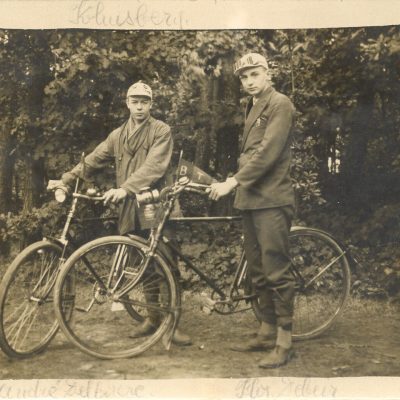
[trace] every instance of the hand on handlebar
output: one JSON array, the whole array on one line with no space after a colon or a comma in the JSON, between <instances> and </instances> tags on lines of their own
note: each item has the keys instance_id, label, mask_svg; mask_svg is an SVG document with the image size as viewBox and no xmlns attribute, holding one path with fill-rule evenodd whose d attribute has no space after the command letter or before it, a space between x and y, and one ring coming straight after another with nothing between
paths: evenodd
<instances>
[{"instance_id":1,"label":"hand on handlebar","mask_svg":"<svg viewBox=\"0 0 400 400\"><path fill-rule=\"evenodd\" d=\"M235 178L231 177L232 178L228 178L225 182L216 183L212 183L210 186L209 193L209 198L215 201L228 194L235 188L239 185Z\"/></svg>"},{"instance_id":2,"label":"hand on handlebar","mask_svg":"<svg viewBox=\"0 0 400 400\"><path fill-rule=\"evenodd\" d=\"M47 190L49 191L54 190L59 188L64 189L64 188L67 189L69 188L64 184L62 180L50 180L48 181Z\"/></svg>"},{"instance_id":3,"label":"hand on handlebar","mask_svg":"<svg viewBox=\"0 0 400 400\"><path fill-rule=\"evenodd\" d=\"M109 202L114 203L118 203L124 199L125 199L128 194L126 190L122 188L117 188L119 189L111 189L104 193L103 197L104 201L104 205L107 205Z\"/></svg>"}]
</instances>

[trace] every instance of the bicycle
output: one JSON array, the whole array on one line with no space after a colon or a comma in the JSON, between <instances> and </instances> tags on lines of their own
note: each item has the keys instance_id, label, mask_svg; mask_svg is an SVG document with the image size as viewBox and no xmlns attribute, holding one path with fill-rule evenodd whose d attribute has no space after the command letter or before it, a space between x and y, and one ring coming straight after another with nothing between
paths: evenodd
<instances>
[{"instance_id":1,"label":"bicycle","mask_svg":"<svg viewBox=\"0 0 400 400\"><path fill-rule=\"evenodd\" d=\"M171 252L179 256L214 292L209 302L216 313L225 314L242 311L252 308L258 320L260 316L257 298L251 291L251 283L246 274L247 264L242 253L232 284L227 293L219 287L218 283L210 278L197 267L166 238L162 234L176 199L182 191L206 193L209 186L190 182L188 178L182 178L160 192L153 190L137 195L137 201L151 213L157 205L153 226L148 240L133 235L125 236L110 236L96 239L84 245L74 252L61 268L54 289L54 300L55 312L61 328L66 337L83 352L102 359L112 359L139 355L157 343L162 338L167 350L180 315L181 303L178 279L171 265ZM296 281L296 293L293 335L296 341L315 337L326 331L342 312L350 289L350 270L346 252L328 233L312 228L294 227L290 233L292 264L292 272ZM158 324L151 335L134 339L129 337L137 321L126 318L126 307L128 303L143 319L155 313L158 318ZM238 217L198 217L192 220L205 221L209 218L229 221ZM175 221L186 221L192 218L170 218Z\"/></svg>"},{"instance_id":2,"label":"bicycle","mask_svg":"<svg viewBox=\"0 0 400 400\"><path fill-rule=\"evenodd\" d=\"M78 200L101 201L103 197L92 188L87 190L86 194L78 193L81 179L77 178L70 208L60 237L47 237L26 247L13 261L8 268L0 284L0 346L6 355L12 358L24 358L42 352L50 343L58 331L58 324L53 310L52 299L53 287L59 270L67 257L78 247L69 233L70 226L75 216ZM49 181L48 190L53 190L57 201L62 204L66 199L68 190L60 181ZM133 310L128 307L130 314L135 318L140 318Z\"/></svg>"}]
</instances>

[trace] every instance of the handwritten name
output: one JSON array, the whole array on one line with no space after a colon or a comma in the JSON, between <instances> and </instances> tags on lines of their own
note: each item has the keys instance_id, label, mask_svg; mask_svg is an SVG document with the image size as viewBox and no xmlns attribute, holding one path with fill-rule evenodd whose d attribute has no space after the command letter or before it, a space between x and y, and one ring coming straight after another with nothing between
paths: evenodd
<instances>
[{"instance_id":1,"label":"handwritten name","mask_svg":"<svg viewBox=\"0 0 400 400\"><path fill-rule=\"evenodd\" d=\"M106 398L139 398L145 395L143 385L131 384L117 384L110 381L72 380L60 380L45 382L38 380L33 380L23 384L8 383L6 382L0 383L0 398L55 398L64 397L73 398L77 397L82 398L93 398L97 399Z\"/></svg>"},{"instance_id":2,"label":"handwritten name","mask_svg":"<svg viewBox=\"0 0 400 400\"><path fill-rule=\"evenodd\" d=\"M117 9L112 7L112 2L104 2L100 0L81 0L80 3L73 7L73 17L68 22L78 26L95 26L105 28L132 28L141 29L145 28L149 29L153 28L172 29L183 29L189 25L188 19L184 16L184 12L178 9L173 11L169 10L152 8L146 3L138 1L136 5L129 2L130 8Z\"/></svg>"},{"instance_id":3,"label":"handwritten name","mask_svg":"<svg viewBox=\"0 0 400 400\"><path fill-rule=\"evenodd\" d=\"M334 385L326 381L313 380L309 378L296 379L283 377L275 384L271 384L258 378L251 378L240 381L236 387L236 398L247 398L256 399L260 398L291 397L299 398L304 397L324 397L335 398L337 391L337 387Z\"/></svg>"}]
</instances>

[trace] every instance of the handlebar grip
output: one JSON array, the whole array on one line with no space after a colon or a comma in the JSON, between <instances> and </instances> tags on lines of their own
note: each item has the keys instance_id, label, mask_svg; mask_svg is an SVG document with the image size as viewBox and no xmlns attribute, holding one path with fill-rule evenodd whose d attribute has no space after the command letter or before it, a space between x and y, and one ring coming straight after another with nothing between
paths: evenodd
<instances>
[{"instance_id":1,"label":"handlebar grip","mask_svg":"<svg viewBox=\"0 0 400 400\"><path fill-rule=\"evenodd\" d=\"M90 196L77 193L73 193L73 197L96 201L103 201L104 199L104 197L102 196Z\"/></svg>"},{"instance_id":2,"label":"handlebar grip","mask_svg":"<svg viewBox=\"0 0 400 400\"><path fill-rule=\"evenodd\" d=\"M188 187L184 189L186 190L184 191L186 191L199 194L204 195L208 194L207 193L207 192L208 191L199 189L193 188Z\"/></svg>"}]
</instances>

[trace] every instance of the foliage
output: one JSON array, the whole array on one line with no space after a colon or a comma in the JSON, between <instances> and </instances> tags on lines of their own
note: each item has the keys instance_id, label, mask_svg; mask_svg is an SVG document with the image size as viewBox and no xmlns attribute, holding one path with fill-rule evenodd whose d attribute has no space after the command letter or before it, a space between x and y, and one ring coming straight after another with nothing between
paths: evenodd
<instances>
[{"instance_id":1,"label":"foliage","mask_svg":"<svg viewBox=\"0 0 400 400\"><path fill-rule=\"evenodd\" d=\"M61 214L57 206L50 202L44 190L46 180L58 178L78 161L82 151L89 152L128 116L124 103L127 86L140 79L150 84L155 92L153 114L171 124L174 136L176 165L181 148L185 157L220 180L235 172L241 131L243 126L243 106L246 97L232 71L232 63L246 51L258 51L268 56L274 86L292 99L297 109L296 125L293 134L293 181L296 189L298 218L302 221L333 231L360 250L368 266L358 278L370 276L377 281L394 278L392 273L386 274L388 266L374 270L383 259L390 264L390 254L396 260L396 250L375 247L382 237L395 234L400 181L399 132L400 114L400 32L398 26L309 30L223 31L188 31L0 30L0 213L1 245L20 236L30 239L41 235ZM186 215L232 213L231 202L215 204L189 196L182 199ZM98 178L103 188L113 185L113 168ZM223 260L225 251L212 241L215 256ZM219 264L229 269L225 260ZM394 287L400 285L396 277ZM390 286L390 294L397 290Z\"/></svg>"},{"instance_id":2,"label":"foliage","mask_svg":"<svg viewBox=\"0 0 400 400\"><path fill-rule=\"evenodd\" d=\"M182 226L176 228L177 238L183 253L188 256L190 260L208 276L217 282L220 287L225 289L232 283L235 271L237 267L242 250L241 235L241 228L239 223L225 223L219 223L210 224L202 223L195 223L190 226ZM180 270L184 288L190 288L198 291L207 287L197 274L185 268L184 263L181 263Z\"/></svg>"}]
</instances>

